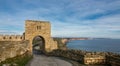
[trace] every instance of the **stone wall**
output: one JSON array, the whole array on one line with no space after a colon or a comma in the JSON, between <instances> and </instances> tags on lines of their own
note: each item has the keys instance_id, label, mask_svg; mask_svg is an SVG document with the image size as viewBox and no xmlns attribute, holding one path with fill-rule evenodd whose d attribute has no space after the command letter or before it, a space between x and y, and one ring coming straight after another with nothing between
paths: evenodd
<instances>
[{"instance_id":1,"label":"stone wall","mask_svg":"<svg viewBox=\"0 0 120 66\"><path fill-rule=\"evenodd\" d=\"M90 65L100 65L105 66L103 65L107 66L105 65L110 66L120 66L120 55L118 54L107 52L91 52L79 50L72 50L74 49L70 50L72 49L65 50L57 49L59 50L55 50L52 52L48 53L48 55L62 57L76 61L83 64Z\"/></svg>"},{"instance_id":2,"label":"stone wall","mask_svg":"<svg viewBox=\"0 0 120 66\"><path fill-rule=\"evenodd\" d=\"M58 49L56 50L55 50L47 54L47 55L54 56L61 57L69 59L82 63L84 63L84 53L86 52L74 50L64 50Z\"/></svg>"},{"instance_id":3,"label":"stone wall","mask_svg":"<svg viewBox=\"0 0 120 66\"><path fill-rule=\"evenodd\" d=\"M21 55L28 51L28 46L29 42L27 41L0 41L0 62L5 60L5 59L14 57L18 55Z\"/></svg>"},{"instance_id":4,"label":"stone wall","mask_svg":"<svg viewBox=\"0 0 120 66\"><path fill-rule=\"evenodd\" d=\"M120 66L120 55L118 54L112 53L108 52L110 53L106 53L106 58L108 59L106 59L108 64L112 66Z\"/></svg>"},{"instance_id":5,"label":"stone wall","mask_svg":"<svg viewBox=\"0 0 120 66\"><path fill-rule=\"evenodd\" d=\"M89 52L91 53L86 53L84 56L84 63L87 64L106 64L106 57L105 53L99 52Z\"/></svg>"},{"instance_id":6,"label":"stone wall","mask_svg":"<svg viewBox=\"0 0 120 66\"><path fill-rule=\"evenodd\" d=\"M79 50L54 50L54 51L48 54L49 55L62 57L76 61L83 64L90 65L90 64L93 65L106 65L106 58L105 53L101 53L97 52L99 53L94 52L90 52Z\"/></svg>"}]
</instances>

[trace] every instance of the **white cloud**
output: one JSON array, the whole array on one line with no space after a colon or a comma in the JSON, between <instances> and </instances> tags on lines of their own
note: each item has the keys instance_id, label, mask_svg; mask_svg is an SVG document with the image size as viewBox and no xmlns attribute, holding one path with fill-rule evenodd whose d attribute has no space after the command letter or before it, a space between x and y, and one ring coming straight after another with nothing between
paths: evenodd
<instances>
[{"instance_id":1,"label":"white cloud","mask_svg":"<svg viewBox=\"0 0 120 66\"><path fill-rule=\"evenodd\" d=\"M104 1L88 0L59 0L61 1L53 0L49 2L48 0L43 1L41 0L34 1L32 0L21 0L24 2L20 3L19 3L16 1L9 3L10 7L16 12L14 13L0 12L1 16L0 17L0 31L4 31L2 30L5 29L9 31L8 29L9 28L11 32L14 31L18 33L20 32L24 32L24 20L30 19L39 20L43 20L50 21L52 24L52 36L67 36L88 37L93 37L91 36L98 37L115 37L120 38L120 36L117 32L116 34L117 30L119 33L120 29L120 26L119 28L120 22L120 18L119 20L120 14L120 13L116 14L117 13L113 14L102 16L93 20L89 19L82 19L88 16L91 16L95 14L104 14L109 12L110 11L115 11L120 9L120 1L118 0L111 1L109 0ZM6 27L8 26L12 26L15 28ZM18 29L20 30L15 30ZM111 2L108 2L109 1Z\"/></svg>"}]
</instances>

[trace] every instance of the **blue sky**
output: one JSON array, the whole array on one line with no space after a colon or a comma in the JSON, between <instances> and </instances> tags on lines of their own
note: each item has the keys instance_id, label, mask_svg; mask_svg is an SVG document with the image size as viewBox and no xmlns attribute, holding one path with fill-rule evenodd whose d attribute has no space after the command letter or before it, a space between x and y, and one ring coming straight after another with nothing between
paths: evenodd
<instances>
[{"instance_id":1,"label":"blue sky","mask_svg":"<svg viewBox=\"0 0 120 66\"><path fill-rule=\"evenodd\" d=\"M50 21L52 25L52 36L65 37L95 37L114 38L120 38L120 0L0 0L0 33L9 33L22 34L24 31L24 22L29 19L32 20L41 20Z\"/></svg>"}]
</instances>

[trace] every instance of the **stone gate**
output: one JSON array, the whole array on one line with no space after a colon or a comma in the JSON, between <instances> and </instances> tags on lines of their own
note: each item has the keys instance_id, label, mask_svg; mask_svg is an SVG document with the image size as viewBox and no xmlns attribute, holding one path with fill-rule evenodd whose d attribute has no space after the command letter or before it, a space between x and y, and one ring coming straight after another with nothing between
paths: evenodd
<instances>
[{"instance_id":1,"label":"stone gate","mask_svg":"<svg viewBox=\"0 0 120 66\"><path fill-rule=\"evenodd\" d=\"M53 50L59 48L57 46L57 42L52 40L54 39L51 38L51 26L50 22L46 21L40 21L30 20L26 20L25 23L25 33L22 34L24 35L0 35L0 41L24 41L28 40L29 42L28 46L28 50L32 52L32 48L33 50L32 45L33 41L36 36L37 36L43 39L44 41L43 40L44 44L43 48L44 50L42 51L49 52Z\"/></svg>"},{"instance_id":2,"label":"stone gate","mask_svg":"<svg viewBox=\"0 0 120 66\"><path fill-rule=\"evenodd\" d=\"M44 48L43 46L45 52L49 52L55 49L57 49L57 42L53 41L53 39L51 37L51 27L50 22L46 21L38 21L30 20L26 20L25 25L25 36L24 34L25 40L29 40L30 44L29 45L29 50L32 51L32 47L33 39L37 36L41 37L42 39L43 37L44 42L45 46L44 44Z\"/></svg>"}]
</instances>

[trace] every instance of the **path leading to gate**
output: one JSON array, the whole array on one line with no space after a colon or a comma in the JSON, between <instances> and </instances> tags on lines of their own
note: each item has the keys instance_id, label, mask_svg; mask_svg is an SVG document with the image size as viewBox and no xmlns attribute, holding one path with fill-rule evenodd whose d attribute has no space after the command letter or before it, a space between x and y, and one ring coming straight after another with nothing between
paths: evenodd
<instances>
[{"instance_id":1,"label":"path leading to gate","mask_svg":"<svg viewBox=\"0 0 120 66\"><path fill-rule=\"evenodd\" d=\"M49 57L42 55L34 55L33 60L31 60L31 62L27 65L30 66L72 66L72 64L64 60L54 57Z\"/></svg>"}]
</instances>

